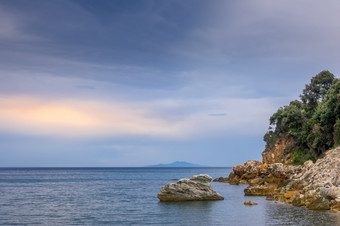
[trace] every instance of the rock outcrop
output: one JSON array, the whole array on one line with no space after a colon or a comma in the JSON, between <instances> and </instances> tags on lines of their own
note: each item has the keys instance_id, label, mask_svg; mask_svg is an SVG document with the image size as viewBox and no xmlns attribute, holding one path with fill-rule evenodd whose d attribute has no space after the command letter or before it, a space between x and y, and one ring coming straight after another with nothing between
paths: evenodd
<instances>
[{"instance_id":1,"label":"rock outcrop","mask_svg":"<svg viewBox=\"0 0 340 226\"><path fill-rule=\"evenodd\" d=\"M279 190L279 199L283 194L284 198L283 201L297 205L306 205L309 209L320 210L330 210L340 212L340 147L326 152L324 157L316 161L314 165L312 161L306 161L302 170L299 174L293 176L288 184ZM288 199L286 197L288 192L292 195Z\"/></svg>"},{"instance_id":2,"label":"rock outcrop","mask_svg":"<svg viewBox=\"0 0 340 226\"><path fill-rule=\"evenodd\" d=\"M283 202L292 204L296 206L306 206L310 209L317 210L330 210L336 212L340 212L340 147L326 152L324 157L318 160L314 163L311 161L306 161L303 166L297 166L285 165L281 163L268 164L257 161L248 161L242 165L234 166L228 178L223 180L233 184L245 183L250 185L244 191L245 195L267 196L266 200L277 200Z\"/></svg>"},{"instance_id":3,"label":"rock outcrop","mask_svg":"<svg viewBox=\"0 0 340 226\"><path fill-rule=\"evenodd\" d=\"M237 165L233 167L233 170L225 181L227 181L231 184L248 184L254 187L257 186L259 187L253 191L256 193L261 190L265 191L263 195L268 195L266 194L272 192L266 192L267 189L272 190L272 186L277 186L283 181L291 177L291 176L300 172L302 167L298 166L286 166L281 163L268 164L264 164L259 161L248 161L242 165ZM246 194L251 195L249 192Z\"/></svg>"},{"instance_id":4,"label":"rock outcrop","mask_svg":"<svg viewBox=\"0 0 340 226\"><path fill-rule=\"evenodd\" d=\"M212 189L211 180L213 179L209 175L203 174L193 176L191 179L181 179L176 183L172 183L164 185L159 192L158 197L161 201L167 202L174 201L190 201L213 200L223 200L224 197Z\"/></svg>"}]
</instances>

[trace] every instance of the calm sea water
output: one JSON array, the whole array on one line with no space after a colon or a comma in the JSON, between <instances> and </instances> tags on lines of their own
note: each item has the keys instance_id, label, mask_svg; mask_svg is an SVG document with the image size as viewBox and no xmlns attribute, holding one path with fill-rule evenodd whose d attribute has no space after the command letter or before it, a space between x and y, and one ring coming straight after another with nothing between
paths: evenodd
<instances>
[{"instance_id":1,"label":"calm sea water","mask_svg":"<svg viewBox=\"0 0 340 226\"><path fill-rule=\"evenodd\" d=\"M222 201L209 201L170 203L162 203L156 198L161 186L176 178L189 178L193 175L204 173L214 177L227 176L231 169L227 168L12 168L8 169L2 168L0 172L0 225L100 225L104 224L113 225L246 225L340 225L340 214L326 212L314 211L289 205L267 201L262 197L245 197L243 193L244 185L235 186L221 183L213 183L213 188L226 198ZM243 206L244 200L251 200L258 202L258 206Z\"/></svg>"}]
</instances>

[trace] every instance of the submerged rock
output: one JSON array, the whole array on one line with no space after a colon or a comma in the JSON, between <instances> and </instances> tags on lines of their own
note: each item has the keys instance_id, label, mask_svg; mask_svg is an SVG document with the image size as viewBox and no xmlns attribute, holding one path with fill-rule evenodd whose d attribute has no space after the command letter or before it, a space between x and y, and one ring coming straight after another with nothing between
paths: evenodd
<instances>
[{"instance_id":1,"label":"submerged rock","mask_svg":"<svg viewBox=\"0 0 340 226\"><path fill-rule=\"evenodd\" d=\"M266 200L273 201L275 200L275 196L271 194L266 196Z\"/></svg>"},{"instance_id":2,"label":"submerged rock","mask_svg":"<svg viewBox=\"0 0 340 226\"><path fill-rule=\"evenodd\" d=\"M273 185L252 185L254 186L250 186L245 189L244 190L245 195L248 196L266 196L271 195L275 193L275 188L277 188Z\"/></svg>"},{"instance_id":3,"label":"submerged rock","mask_svg":"<svg viewBox=\"0 0 340 226\"><path fill-rule=\"evenodd\" d=\"M303 200L303 197L297 196L297 198L296 196L292 202L293 205L295 206L302 207L300 206L305 206L305 204Z\"/></svg>"},{"instance_id":4,"label":"submerged rock","mask_svg":"<svg viewBox=\"0 0 340 226\"><path fill-rule=\"evenodd\" d=\"M329 210L330 208L330 203L326 198L322 197L317 197L319 198L314 199L309 203L307 207L310 209L315 210Z\"/></svg>"},{"instance_id":5,"label":"submerged rock","mask_svg":"<svg viewBox=\"0 0 340 226\"><path fill-rule=\"evenodd\" d=\"M340 212L340 201L337 201L333 200L332 202L331 200L330 210L333 212Z\"/></svg>"},{"instance_id":6,"label":"submerged rock","mask_svg":"<svg viewBox=\"0 0 340 226\"><path fill-rule=\"evenodd\" d=\"M209 175L203 174L193 176L191 179L181 179L176 183L172 183L164 185L161 189L158 195L159 200L164 202L175 201L190 201L213 200L223 200L224 197L212 189L211 182L212 178Z\"/></svg>"},{"instance_id":7,"label":"submerged rock","mask_svg":"<svg viewBox=\"0 0 340 226\"><path fill-rule=\"evenodd\" d=\"M229 181L229 179L224 177L218 177L220 178L216 178L212 181L217 182L228 183Z\"/></svg>"},{"instance_id":8,"label":"submerged rock","mask_svg":"<svg viewBox=\"0 0 340 226\"><path fill-rule=\"evenodd\" d=\"M257 205L258 203L251 201L246 201L245 200L244 205Z\"/></svg>"}]
</instances>

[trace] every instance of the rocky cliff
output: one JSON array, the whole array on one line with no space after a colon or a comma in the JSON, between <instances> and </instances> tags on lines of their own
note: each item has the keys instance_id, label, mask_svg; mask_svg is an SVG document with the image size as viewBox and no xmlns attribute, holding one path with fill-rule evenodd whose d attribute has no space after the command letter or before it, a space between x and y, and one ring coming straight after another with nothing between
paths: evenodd
<instances>
[{"instance_id":1,"label":"rocky cliff","mask_svg":"<svg viewBox=\"0 0 340 226\"><path fill-rule=\"evenodd\" d=\"M292 160L290 158L293 153L293 140L282 135L281 135L271 144L267 145L265 150L263 151L262 155L263 163L271 164L276 163L288 163Z\"/></svg>"}]
</instances>

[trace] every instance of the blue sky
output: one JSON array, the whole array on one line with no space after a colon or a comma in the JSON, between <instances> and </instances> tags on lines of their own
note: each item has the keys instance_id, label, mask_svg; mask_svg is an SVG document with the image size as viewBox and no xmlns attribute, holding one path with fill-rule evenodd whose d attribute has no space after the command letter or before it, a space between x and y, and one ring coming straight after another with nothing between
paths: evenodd
<instances>
[{"instance_id":1,"label":"blue sky","mask_svg":"<svg viewBox=\"0 0 340 226\"><path fill-rule=\"evenodd\" d=\"M238 1L183 1L179 0L155 1L148 0L134 1L120 1L60 0L56 1L34 0L0 0L0 166L140 166L177 161L186 161L209 166L230 166L241 163L249 159L261 159L264 143L262 138L268 127L269 117L280 107L297 98L310 78L323 70L329 70L338 77L340 53L340 4L336 0L316 1L305 0L291 1L252 0Z\"/></svg>"}]
</instances>

